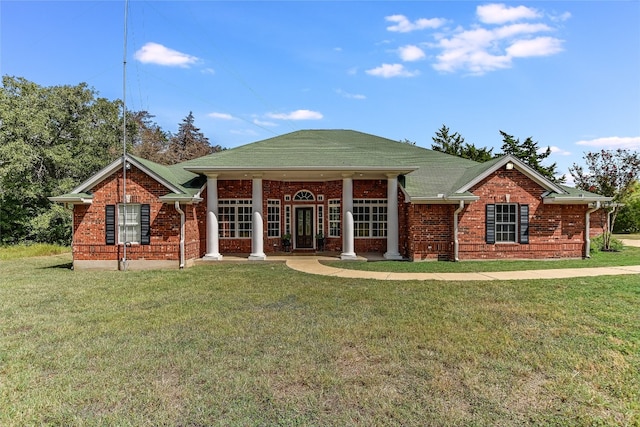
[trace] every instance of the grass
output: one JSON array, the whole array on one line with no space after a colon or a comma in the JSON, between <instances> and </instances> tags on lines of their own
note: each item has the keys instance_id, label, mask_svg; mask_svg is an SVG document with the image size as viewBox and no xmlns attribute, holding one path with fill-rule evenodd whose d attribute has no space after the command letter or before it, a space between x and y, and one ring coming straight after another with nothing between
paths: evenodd
<instances>
[{"instance_id":1,"label":"grass","mask_svg":"<svg viewBox=\"0 0 640 427\"><path fill-rule=\"evenodd\" d=\"M45 244L37 243L39 244L23 245L0 246L0 260L7 260L18 259L27 257L56 255L71 252L71 248L67 247L49 244Z\"/></svg>"},{"instance_id":2,"label":"grass","mask_svg":"<svg viewBox=\"0 0 640 427\"><path fill-rule=\"evenodd\" d=\"M395 425L640 425L640 281L634 276L503 282L384 282L304 275L279 264L222 264L197 266L183 271L105 272L69 271L70 255L2 261L0 284L0 426L45 425Z\"/></svg>"},{"instance_id":3,"label":"grass","mask_svg":"<svg viewBox=\"0 0 640 427\"><path fill-rule=\"evenodd\" d=\"M386 261L363 262L343 261L322 261L323 264L338 268L371 271L410 272L429 272L433 273L448 272L486 272L569 268L580 268L614 266L640 265L640 247L624 247L620 252L601 252L593 253L590 259L538 260L503 260L481 261L439 262L408 262Z\"/></svg>"}]
</instances>

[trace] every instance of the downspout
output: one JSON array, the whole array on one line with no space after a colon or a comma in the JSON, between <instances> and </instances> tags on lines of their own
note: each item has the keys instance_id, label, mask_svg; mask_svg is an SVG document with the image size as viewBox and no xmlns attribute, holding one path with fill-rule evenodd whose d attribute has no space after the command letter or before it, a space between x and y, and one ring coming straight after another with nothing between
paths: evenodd
<instances>
[{"instance_id":1,"label":"downspout","mask_svg":"<svg viewBox=\"0 0 640 427\"><path fill-rule=\"evenodd\" d=\"M454 224L454 261L459 261L459 251L458 228L458 214L463 210L464 206L464 200L459 200L459 206L454 212L454 218L453 216Z\"/></svg>"},{"instance_id":2,"label":"downspout","mask_svg":"<svg viewBox=\"0 0 640 427\"><path fill-rule=\"evenodd\" d=\"M179 253L179 269L183 269L185 265L185 259L184 261L185 255L185 212L181 209L178 201L175 201L175 208L180 214L180 230Z\"/></svg>"},{"instance_id":3,"label":"downspout","mask_svg":"<svg viewBox=\"0 0 640 427\"><path fill-rule=\"evenodd\" d=\"M601 206L600 201L596 201L595 207L588 209L585 215L585 255L584 253L585 258L590 258L590 214L598 210Z\"/></svg>"}]
</instances>

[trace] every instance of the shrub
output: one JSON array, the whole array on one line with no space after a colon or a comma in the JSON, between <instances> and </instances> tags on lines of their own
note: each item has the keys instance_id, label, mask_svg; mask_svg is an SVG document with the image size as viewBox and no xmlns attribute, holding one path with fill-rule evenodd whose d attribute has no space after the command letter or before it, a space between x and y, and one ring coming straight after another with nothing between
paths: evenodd
<instances>
[{"instance_id":1,"label":"shrub","mask_svg":"<svg viewBox=\"0 0 640 427\"><path fill-rule=\"evenodd\" d=\"M591 239L590 252L595 253L601 252L601 251L605 250L604 241L604 233L598 236ZM618 251L622 250L623 246L621 241L611 236L610 241L610 246L609 251Z\"/></svg>"}]
</instances>

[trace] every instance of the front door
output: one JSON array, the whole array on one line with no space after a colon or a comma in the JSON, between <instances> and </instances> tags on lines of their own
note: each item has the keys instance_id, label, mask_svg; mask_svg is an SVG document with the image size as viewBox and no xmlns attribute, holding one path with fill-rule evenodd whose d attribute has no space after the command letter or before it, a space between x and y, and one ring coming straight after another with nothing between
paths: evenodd
<instances>
[{"instance_id":1,"label":"front door","mask_svg":"<svg viewBox=\"0 0 640 427\"><path fill-rule=\"evenodd\" d=\"M309 207L303 208L296 208L296 248L301 249L313 249L313 224L312 220L313 216L313 208Z\"/></svg>"}]
</instances>

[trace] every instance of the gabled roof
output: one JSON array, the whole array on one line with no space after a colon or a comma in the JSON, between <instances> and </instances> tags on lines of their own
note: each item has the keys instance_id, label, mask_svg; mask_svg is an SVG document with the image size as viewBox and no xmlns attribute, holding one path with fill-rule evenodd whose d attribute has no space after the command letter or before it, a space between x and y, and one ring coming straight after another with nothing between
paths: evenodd
<instances>
[{"instance_id":1,"label":"gabled roof","mask_svg":"<svg viewBox=\"0 0 640 427\"><path fill-rule=\"evenodd\" d=\"M178 165L165 166L139 157L128 154L125 160L167 188L168 193L160 198L164 201L196 202L202 199L198 196L206 180L202 176L188 171ZM120 157L82 183L69 193L48 198L54 202L84 204L91 204L93 197L91 193L92 188L122 168L124 157Z\"/></svg>"}]
</instances>

